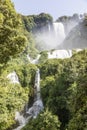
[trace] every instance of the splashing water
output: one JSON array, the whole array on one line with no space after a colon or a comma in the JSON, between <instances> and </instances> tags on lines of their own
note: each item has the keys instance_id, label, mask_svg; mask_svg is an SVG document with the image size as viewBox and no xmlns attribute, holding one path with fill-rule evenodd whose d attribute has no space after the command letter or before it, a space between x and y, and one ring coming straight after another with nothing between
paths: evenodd
<instances>
[{"instance_id":1,"label":"splashing water","mask_svg":"<svg viewBox=\"0 0 87 130\"><path fill-rule=\"evenodd\" d=\"M30 63L34 64L38 64L39 59L41 55L39 53L35 59L32 59L29 55L28 53L27 58L30 62Z\"/></svg>"},{"instance_id":2,"label":"splashing water","mask_svg":"<svg viewBox=\"0 0 87 130\"><path fill-rule=\"evenodd\" d=\"M22 113L22 115L18 112L16 112L15 117L15 121L16 119L19 123L19 126L15 129L13 130L21 130L27 123L31 118L36 118L39 113L43 110L43 104L40 93L40 71L39 68L36 72L35 80L34 91L35 96L34 97L34 102L32 106L33 107L31 107L26 111L25 115L27 115L27 117L25 117Z\"/></svg>"},{"instance_id":3,"label":"splashing water","mask_svg":"<svg viewBox=\"0 0 87 130\"><path fill-rule=\"evenodd\" d=\"M58 44L62 43L65 38L65 36L64 25L61 23L55 22L54 24L53 22L54 33L55 37L54 37L56 40L56 44Z\"/></svg>"},{"instance_id":4,"label":"splashing water","mask_svg":"<svg viewBox=\"0 0 87 130\"><path fill-rule=\"evenodd\" d=\"M51 52L48 52L48 59L55 59L53 58L61 59L70 58L72 55L72 50L55 50Z\"/></svg>"},{"instance_id":5,"label":"splashing water","mask_svg":"<svg viewBox=\"0 0 87 130\"><path fill-rule=\"evenodd\" d=\"M7 77L10 81L10 82L15 84L15 83L19 84L19 80L17 75L15 71L13 71L13 72L7 75Z\"/></svg>"},{"instance_id":6,"label":"splashing water","mask_svg":"<svg viewBox=\"0 0 87 130\"><path fill-rule=\"evenodd\" d=\"M64 25L60 22L54 22L53 25L54 26L48 25L48 30L44 31L46 32L37 33L36 36L36 44L38 45L36 45L39 51L40 49L40 51L45 50L56 49L56 47L62 43L65 38L65 34Z\"/></svg>"}]
</instances>

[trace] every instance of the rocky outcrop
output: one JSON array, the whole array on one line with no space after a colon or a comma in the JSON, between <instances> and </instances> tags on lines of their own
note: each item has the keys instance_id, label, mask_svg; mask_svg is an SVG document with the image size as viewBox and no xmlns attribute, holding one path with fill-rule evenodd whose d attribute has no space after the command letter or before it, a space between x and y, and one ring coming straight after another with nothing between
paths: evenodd
<instances>
[{"instance_id":1,"label":"rocky outcrop","mask_svg":"<svg viewBox=\"0 0 87 130\"><path fill-rule=\"evenodd\" d=\"M85 19L84 21L79 23L76 27L73 28L65 39L61 46L61 48L67 49L71 49L82 48L82 49L87 47L87 23Z\"/></svg>"}]
</instances>

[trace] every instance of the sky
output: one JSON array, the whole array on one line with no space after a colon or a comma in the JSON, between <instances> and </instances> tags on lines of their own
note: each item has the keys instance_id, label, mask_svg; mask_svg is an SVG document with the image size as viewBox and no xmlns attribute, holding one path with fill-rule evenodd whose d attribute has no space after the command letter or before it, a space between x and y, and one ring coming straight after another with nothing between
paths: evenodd
<instances>
[{"instance_id":1,"label":"sky","mask_svg":"<svg viewBox=\"0 0 87 130\"><path fill-rule=\"evenodd\" d=\"M82 14L87 12L87 0L10 0L14 3L16 11L19 13L24 14L22 15L26 15L39 14L44 12L45 13L49 13L54 19L55 21L58 17L66 15L68 16L72 16L75 13Z\"/></svg>"}]
</instances>

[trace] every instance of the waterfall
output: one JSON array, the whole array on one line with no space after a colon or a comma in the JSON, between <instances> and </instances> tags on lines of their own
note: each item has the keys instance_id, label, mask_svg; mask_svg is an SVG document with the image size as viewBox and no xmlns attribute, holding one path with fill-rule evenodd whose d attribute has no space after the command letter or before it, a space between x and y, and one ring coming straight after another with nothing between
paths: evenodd
<instances>
[{"instance_id":1,"label":"waterfall","mask_svg":"<svg viewBox=\"0 0 87 130\"><path fill-rule=\"evenodd\" d=\"M28 53L27 58L30 62L30 63L34 64L38 64L39 59L41 55L39 53L35 59L32 59L29 55Z\"/></svg>"},{"instance_id":2,"label":"waterfall","mask_svg":"<svg viewBox=\"0 0 87 130\"><path fill-rule=\"evenodd\" d=\"M40 72L39 68L36 72L35 80L34 91L34 96L35 94L34 98L34 102L32 107L28 109L30 110L27 111L27 114L31 115L33 118L36 118L37 116L43 108L43 104L41 99L40 90Z\"/></svg>"},{"instance_id":3,"label":"waterfall","mask_svg":"<svg viewBox=\"0 0 87 130\"><path fill-rule=\"evenodd\" d=\"M59 59L70 58L72 55L72 50L55 50L51 52L48 52L48 59L52 59L56 58Z\"/></svg>"},{"instance_id":4,"label":"waterfall","mask_svg":"<svg viewBox=\"0 0 87 130\"><path fill-rule=\"evenodd\" d=\"M64 25L63 24L59 22L55 22L54 24L53 22L54 33L54 37L56 41L57 46L58 45L62 43L65 38L65 36Z\"/></svg>"},{"instance_id":5,"label":"waterfall","mask_svg":"<svg viewBox=\"0 0 87 130\"><path fill-rule=\"evenodd\" d=\"M15 83L19 84L19 80L17 75L15 71L13 71L13 72L7 75L7 77L10 81L10 82L15 84Z\"/></svg>"},{"instance_id":6,"label":"waterfall","mask_svg":"<svg viewBox=\"0 0 87 130\"><path fill-rule=\"evenodd\" d=\"M65 37L64 25L60 22L54 22L53 25L55 33L58 37L59 33L64 39Z\"/></svg>"},{"instance_id":7,"label":"waterfall","mask_svg":"<svg viewBox=\"0 0 87 130\"><path fill-rule=\"evenodd\" d=\"M39 68L36 72L35 81L35 86L34 84L35 93L34 91L35 95L35 101L39 100L40 98L40 75Z\"/></svg>"},{"instance_id":8,"label":"waterfall","mask_svg":"<svg viewBox=\"0 0 87 130\"><path fill-rule=\"evenodd\" d=\"M36 38L36 40L37 42L36 41L38 49L40 49L40 51L45 50L56 49L58 45L60 45L63 41L65 38L65 34L64 25L60 22L54 22L53 25L50 25L50 24L47 26L48 30L43 31L45 32L37 33L35 34Z\"/></svg>"},{"instance_id":9,"label":"waterfall","mask_svg":"<svg viewBox=\"0 0 87 130\"><path fill-rule=\"evenodd\" d=\"M35 78L34 93L34 102L32 106L33 107L28 108L28 109L25 114L26 115L25 117L23 113L22 115L18 112L16 112L15 119L16 120L19 122L19 126L15 129L13 130L20 130L26 125L29 120L29 119L34 118L36 118L39 113L43 110L43 104L40 93L40 71L41 70L37 69Z\"/></svg>"},{"instance_id":10,"label":"waterfall","mask_svg":"<svg viewBox=\"0 0 87 130\"><path fill-rule=\"evenodd\" d=\"M48 32L52 31L51 30L51 26L52 25L48 24Z\"/></svg>"}]
</instances>

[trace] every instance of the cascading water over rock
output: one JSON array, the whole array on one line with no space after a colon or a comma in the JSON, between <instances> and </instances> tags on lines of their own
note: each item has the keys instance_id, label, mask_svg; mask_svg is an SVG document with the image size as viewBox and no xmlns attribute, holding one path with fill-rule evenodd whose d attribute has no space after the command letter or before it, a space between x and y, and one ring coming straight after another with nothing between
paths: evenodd
<instances>
[{"instance_id":1,"label":"cascading water over rock","mask_svg":"<svg viewBox=\"0 0 87 130\"><path fill-rule=\"evenodd\" d=\"M63 24L59 22L55 22L54 24L53 22L54 34L54 39L56 40L56 44L61 44L65 38L65 36L64 25Z\"/></svg>"},{"instance_id":2,"label":"cascading water over rock","mask_svg":"<svg viewBox=\"0 0 87 130\"><path fill-rule=\"evenodd\" d=\"M10 81L10 82L15 84L15 83L19 84L19 80L17 75L15 71L13 71L13 72L7 75L7 77Z\"/></svg>"},{"instance_id":3,"label":"cascading water over rock","mask_svg":"<svg viewBox=\"0 0 87 130\"><path fill-rule=\"evenodd\" d=\"M23 113L21 116L19 112L16 112L15 119L16 120L19 122L19 126L15 129L13 130L20 130L26 125L29 120L29 119L34 118L36 118L39 113L43 110L43 104L40 93L40 71L39 68L36 72L35 80L34 91L34 102L32 106L33 107L31 107L26 111L25 115L26 115L28 116L24 116Z\"/></svg>"},{"instance_id":4,"label":"cascading water over rock","mask_svg":"<svg viewBox=\"0 0 87 130\"><path fill-rule=\"evenodd\" d=\"M61 59L70 58L72 55L72 50L55 50L51 52L48 52L48 59L52 59L56 58L57 59Z\"/></svg>"},{"instance_id":5,"label":"cascading water over rock","mask_svg":"<svg viewBox=\"0 0 87 130\"><path fill-rule=\"evenodd\" d=\"M33 118L36 118L37 116L43 108L43 104L41 99L40 90L40 73L39 68L36 72L35 80L34 91L35 96L34 97L34 101L33 105L27 112L27 114L31 115Z\"/></svg>"},{"instance_id":6,"label":"cascading water over rock","mask_svg":"<svg viewBox=\"0 0 87 130\"><path fill-rule=\"evenodd\" d=\"M37 46L40 51L45 50L57 49L55 48L62 43L65 38L65 34L64 25L60 22L55 22L51 25L48 25L48 31L47 29L44 33L44 31L40 33L37 33L36 36Z\"/></svg>"},{"instance_id":7,"label":"cascading water over rock","mask_svg":"<svg viewBox=\"0 0 87 130\"><path fill-rule=\"evenodd\" d=\"M29 55L28 53L27 58L30 62L30 63L34 64L38 64L39 58L40 58L40 54L39 53L35 59L32 59Z\"/></svg>"}]
</instances>

